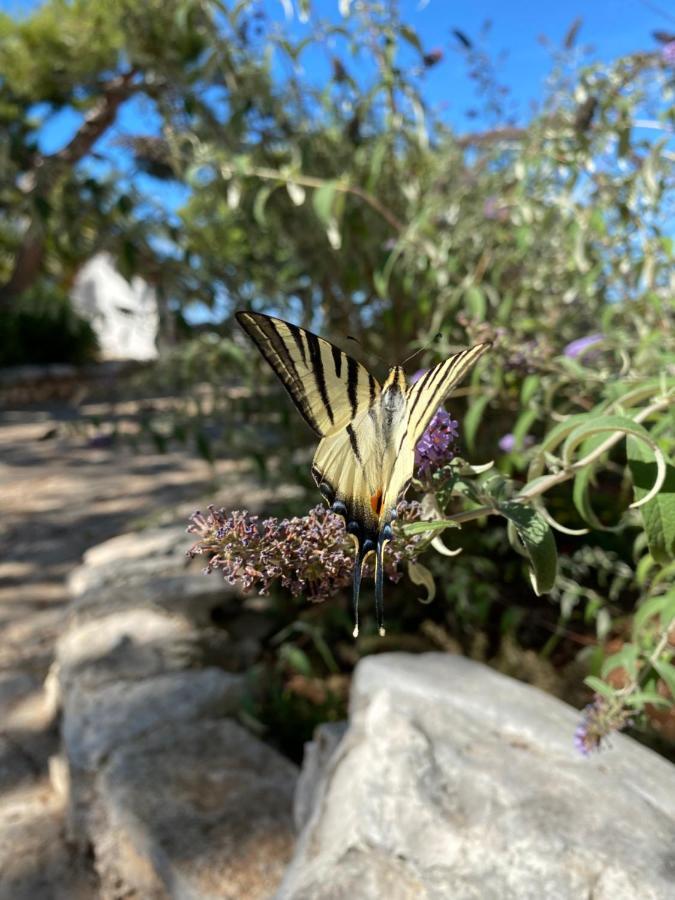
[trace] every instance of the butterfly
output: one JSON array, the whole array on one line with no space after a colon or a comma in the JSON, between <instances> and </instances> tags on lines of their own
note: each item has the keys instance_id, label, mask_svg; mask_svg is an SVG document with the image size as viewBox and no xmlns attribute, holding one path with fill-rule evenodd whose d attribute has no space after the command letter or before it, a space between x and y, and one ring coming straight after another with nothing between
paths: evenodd
<instances>
[{"instance_id":1,"label":"butterfly","mask_svg":"<svg viewBox=\"0 0 675 900\"><path fill-rule=\"evenodd\" d=\"M396 506L405 494L413 476L415 447L445 397L492 344L483 342L452 356L427 371L419 380L408 386L402 366L393 366L382 386L363 366L331 343L298 326L264 314L238 310L236 319L281 381L304 420L321 439L310 470L320 492L333 511L344 517L347 532L355 539L356 555L353 577L354 637L359 633L358 606L363 562L370 553L375 553L375 607L379 633L383 636L383 547L393 536L391 523L396 517Z\"/></svg>"}]
</instances>

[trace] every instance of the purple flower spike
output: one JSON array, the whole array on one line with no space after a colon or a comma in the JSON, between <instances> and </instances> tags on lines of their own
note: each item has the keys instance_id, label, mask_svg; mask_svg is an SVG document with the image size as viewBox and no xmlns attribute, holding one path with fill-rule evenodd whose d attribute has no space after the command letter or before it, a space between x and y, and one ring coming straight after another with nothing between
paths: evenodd
<instances>
[{"instance_id":1,"label":"purple flower spike","mask_svg":"<svg viewBox=\"0 0 675 900\"><path fill-rule=\"evenodd\" d=\"M417 444L415 451L415 461L420 479L426 479L435 471L450 462L454 455L455 443L458 437L459 423L452 418L442 407L437 412Z\"/></svg>"},{"instance_id":2,"label":"purple flower spike","mask_svg":"<svg viewBox=\"0 0 675 900\"><path fill-rule=\"evenodd\" d=\"M669 41L662 49L662 58L668 65L675 66L675 41Z\"/></svg>"},{"instance_id":3,"label":"purple flower spike","mask_svg":"<svg viewBox=\"0 0 675 900\"><path fill-rule=\"evenodd\" d=\"M246 591L254 587L262 594L268 594L275 582L296 597L302 595L313 601L322 600L335 594L351 582L354 554L353 540L346 532L343 520L329 509L318 505L305 516L283 519L269 518L262 521L245 511L228 511L209 506L207 516L197 511L191 517L187 531L198 536L197 543L187 552L191 558L198 555L207 557L206 573L219 569L231 584L240 584ZM395 523L393 540L388 544L385 559L385 573L393 582L400 578L399 563L414 557L419 536L406 537L398 531ZM418 503L399 503L397 521L402 523L419 520L421 511Z\"/></svg>"},{"instance_id":4,"label":"purple flower spike","mask_svg":"<svg viewBox=\"0 0 675 900\"><path fill-rule=\"evenodd\" d=\"M574 359L583 356L588 349L603 341L605 336L601 333L595 333L571 342L564 348L563 352L566 357Z\"/></svg>"},{"instance_id":5,"label":"purple flower spike","mask_svg":"<svg viewBox=\"0 0 675 900\"><path fill-rule=\"evenodd\" d=\"M583 717L574 734L574 746L581 755L588 757L592 752L600 750L612 732L619 731L632 724L629 710L612 700L596 695L594 701L585 707L583 711Z\"/></svg>"}]
</instances>

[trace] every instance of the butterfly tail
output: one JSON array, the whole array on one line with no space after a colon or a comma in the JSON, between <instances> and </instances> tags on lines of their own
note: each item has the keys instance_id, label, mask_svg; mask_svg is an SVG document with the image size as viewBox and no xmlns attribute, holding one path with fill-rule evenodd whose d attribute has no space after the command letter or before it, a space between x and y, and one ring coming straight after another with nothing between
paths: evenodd
<instances>
[{"instance_id":1,"label":"butterfly tail","mask_svg":"<svg viewBox=\"0 0 675 900\"><path fill-rule=\"evenodd\" d=\"M353 575L353 605L355 626L352 634L356 638L359 633L359 620L358 609L361 580L363 564L366 553L362 544L359 543L356 554Z\"/></svg>"},{"instance_id":2,"label":"butterfly tail","mask_svg":"<svg viewBox=\"0 0 675 900\"><path fill-rule=\"evenodd\" d=\"M380 534L377 541L376 550L375 575L375 609L379 635L384 637L385 633L383 618L383 584L384 580L383 559L383 553L385 541L382 534Z\"/></svg>"}]
</instances>

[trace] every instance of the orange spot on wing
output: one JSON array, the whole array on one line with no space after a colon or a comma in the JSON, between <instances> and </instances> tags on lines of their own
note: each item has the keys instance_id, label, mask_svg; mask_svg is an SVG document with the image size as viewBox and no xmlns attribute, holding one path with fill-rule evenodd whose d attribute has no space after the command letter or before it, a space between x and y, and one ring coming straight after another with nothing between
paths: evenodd
<instances>
[{"instance_id":1,"label":"orange spot on wing","mask_svg":"<svg viewBox=\"0 0 675 900\"><path fill-rule=\"evenodd\" d=\"M370 499L371 507L374 513L379 516L382 506L383 493L380 488Z\"/></svg>"}]
</instances>

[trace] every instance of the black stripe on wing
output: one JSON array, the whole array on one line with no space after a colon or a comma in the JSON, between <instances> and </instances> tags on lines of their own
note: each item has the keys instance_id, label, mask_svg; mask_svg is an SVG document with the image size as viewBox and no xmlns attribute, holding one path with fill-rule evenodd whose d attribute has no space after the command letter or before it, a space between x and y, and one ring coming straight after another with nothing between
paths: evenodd
<instances>
[{"instance_id":1,"label":"black stripe on wing","mask_svg":"<svg viewBox=\"0 0 675 900\"><path fill-rule=\"evenodd\" d=\"M328 393L319 340L313 333L306 332L312 366L312 370L315 382L331 424L334 424L335 418Z\"/></svg>"},{"instance_id":2,"label":"black stripe on wing","mask_svg":"<svg viewBox=\"0 0 675 900\"><path fill-rule=\"evenodd\" d=\"M307 398L305 387L287 345L279 331L276 321L270 317L256 315L245 312L236 312L236 319L256 345L263 356L275 372L288 392L296 407L308 424L318 436L322 436L323 432ZM299 351L302 346L302 337L298 334L299 344L295 341Z\"/></svg>"},{"instance_id":3,"label":"black stripe on wing","mask_svg":"<svg viewBox=\"0 0 675 900\"><path fill-rule=\"evenodd\" d=\"M434 414L450 391L455 387L483 354L492 346L490 342L484 342L461 352L432 368L417 382L408 389L408 432L411 436L413 445L417 443Z\"/></svg>"},{"instance_id":4,"label":"black stripe on wing","mask_svg":"<svg viewBox=\"0 0 675 900\"><path fill-rule=\"evenodd\" d=\"M325 436L347 425L356 415L374 404L380 392L380 386L367 370L333 344L300 327L263 314L241 311L236 313L237 320L251 338L284 385L299 411L318 436Z\"/></svg>"}]
</instances>

